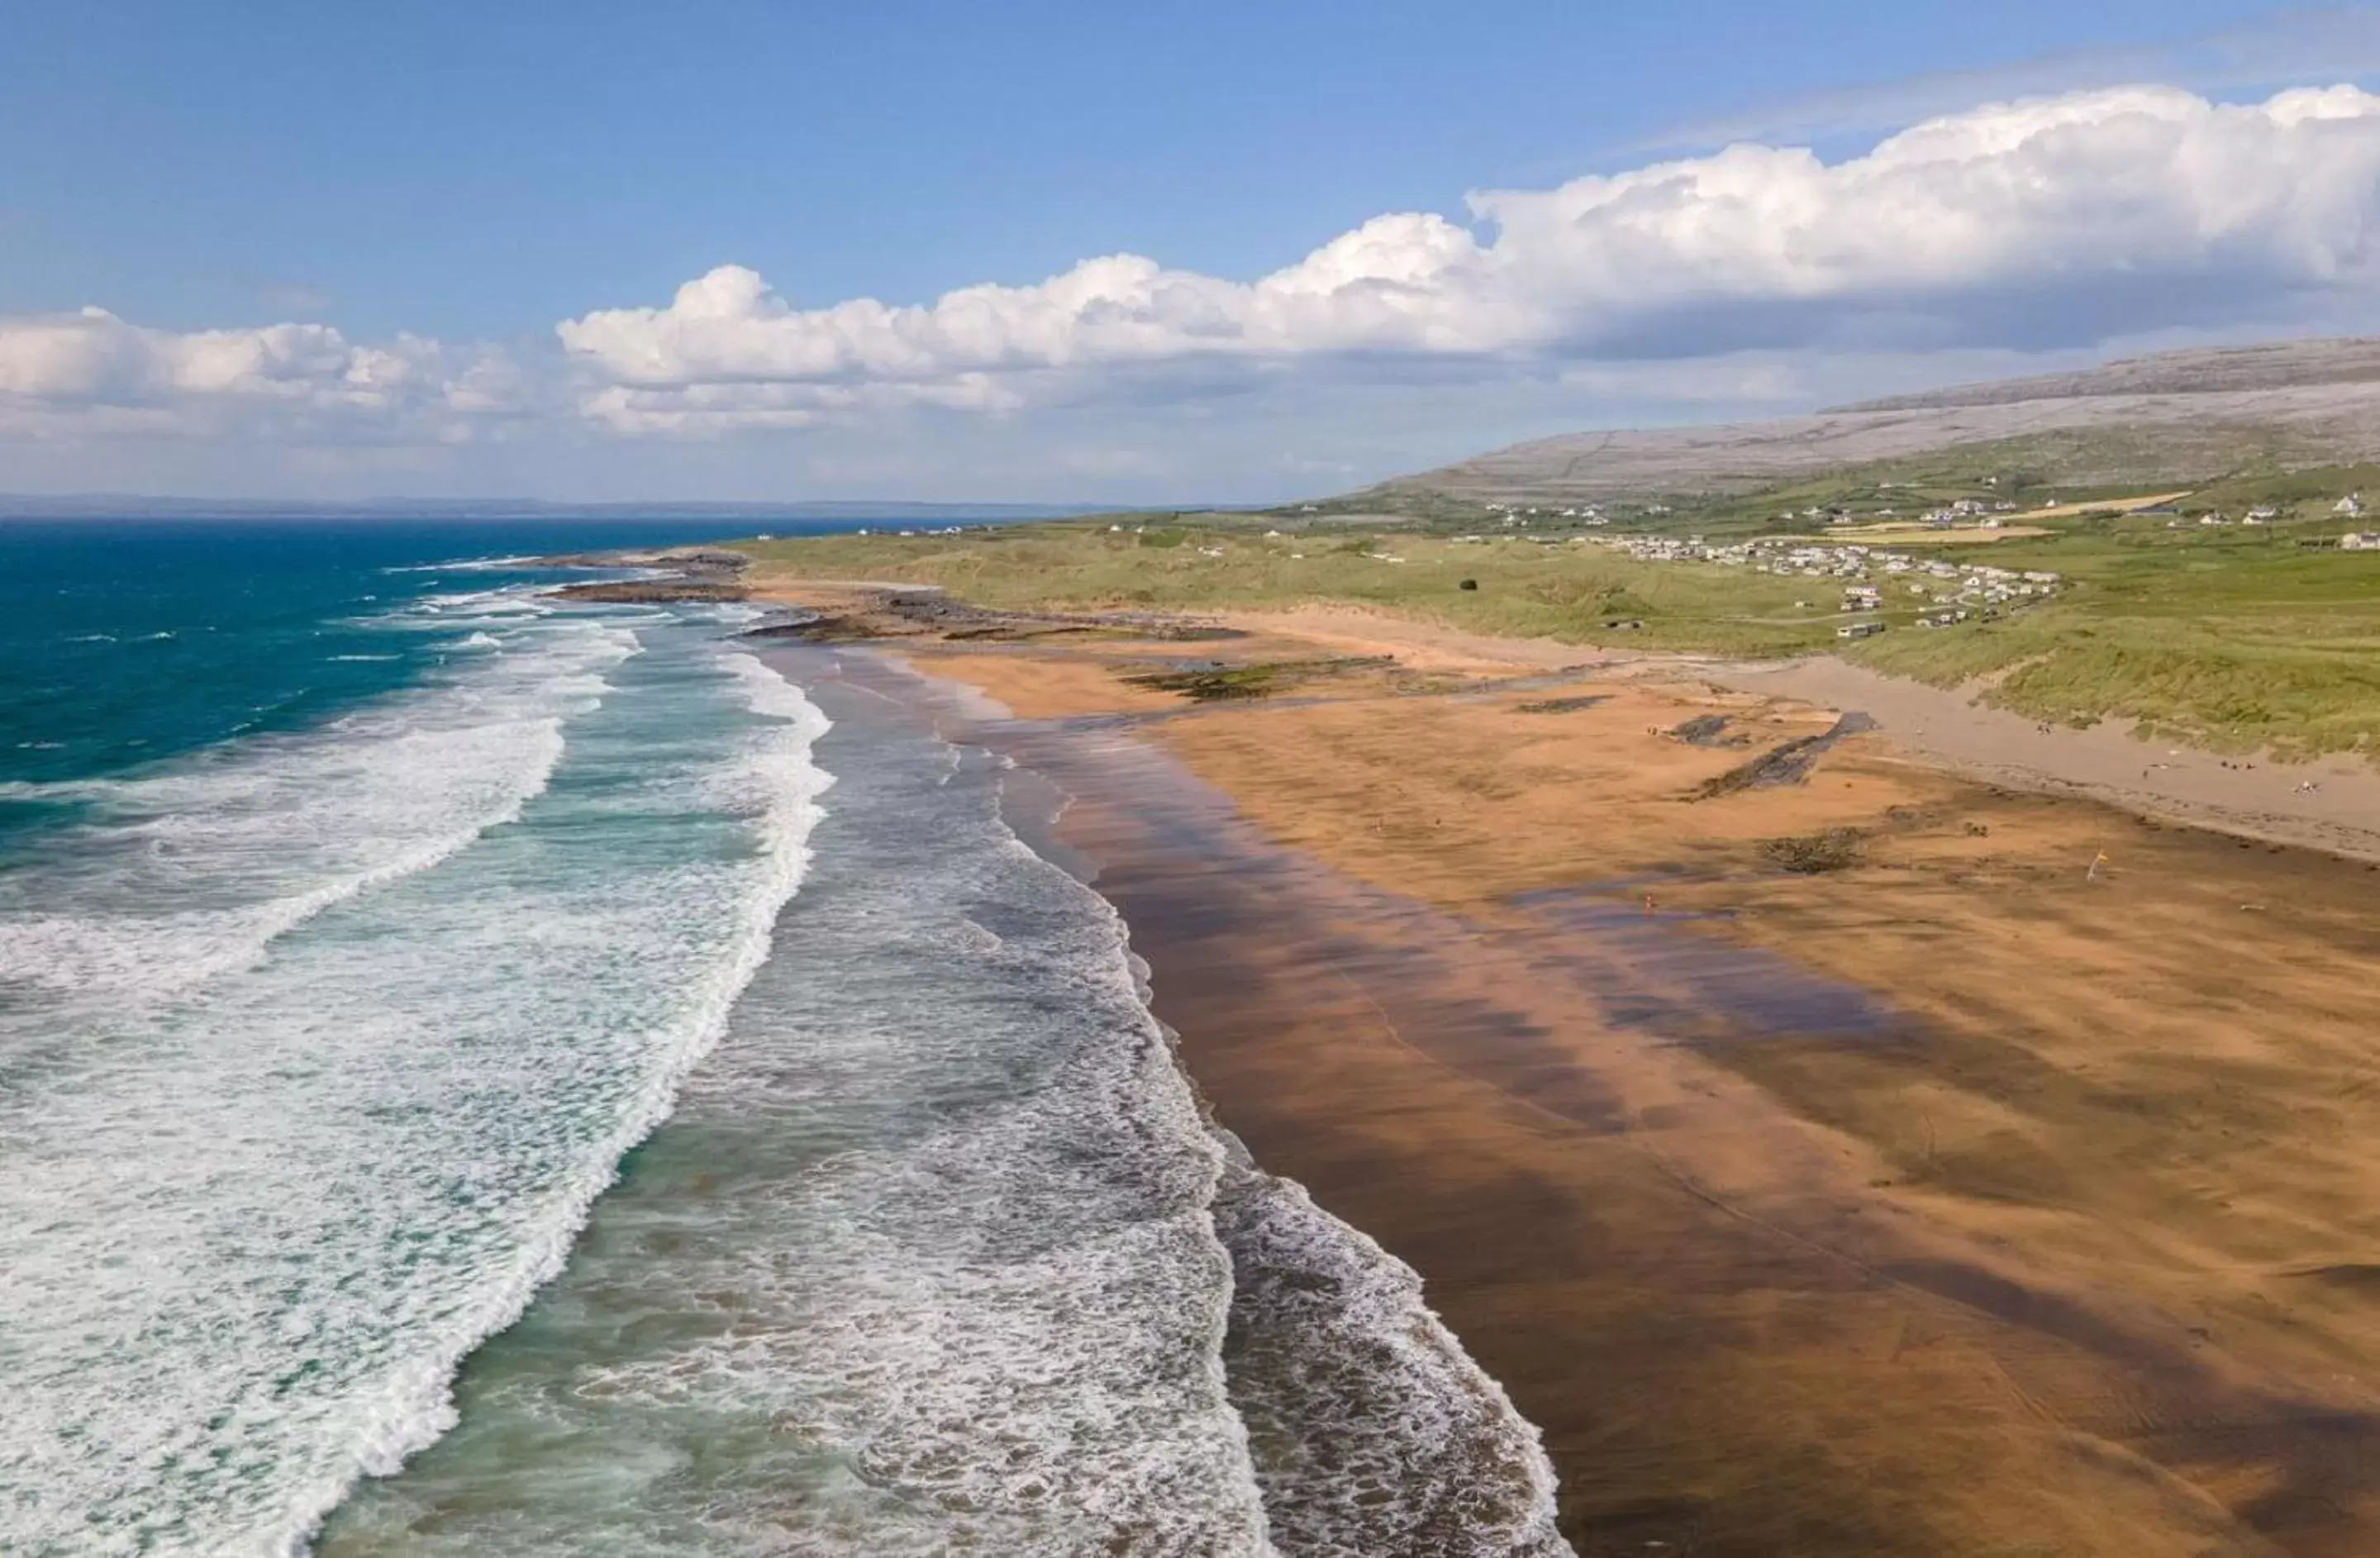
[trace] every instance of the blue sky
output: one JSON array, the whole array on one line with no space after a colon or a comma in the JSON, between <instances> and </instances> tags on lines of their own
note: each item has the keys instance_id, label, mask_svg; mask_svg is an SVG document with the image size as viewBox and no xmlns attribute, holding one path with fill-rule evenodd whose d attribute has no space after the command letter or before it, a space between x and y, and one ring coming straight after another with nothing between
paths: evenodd
<instances>
[{"instance_id":1,"label":"blue sky","mask_svg":"<svg viewBox=\"0 0 2380 1558\"><path fill-rule=\"evenodd\" d=\"M2278 89L2363 82L2380 60L2375 17L2188 0L1988 5L297 5L13 6L0 26L0 488L323 494L512 493L563 496L1260 498L1336 487L1563 427L1783 411L1856 393L2175 341L2359 325L2368 311L2360 275L2362 152L2245 129L2175 129L2289 175L2328 192L2301 252L2247 255L2224 234L2187 266L2158 258L2236 203L2192 184L2167 224L2087 244L2049 283L2020 263L1912 273L1886 253L1830 260L1823 310L1803 276L1709 274L1707 287L1634 308L1633 227L1539 203L1525 220L1562 225L1528 251L1448 254L1446 232L1387 234L1395 253L1289 286L1342 289L1330 316L1228 296L1386 214L1430 213L1494 245L1499 220L1465 204L1475 190L1545 191L1749 140L1843 164L1915 120L2135 83L2184 89L2211 103L2263 103ZM1098 279L1057 335L1040 313L953 345L967 322L802 320L854 298L917 306L983 283L1026 290L1116 253L1197 280ZM2127 191L2116 155L2201 167L2207 154L2100 129L2102 149L2058 164ZM723 286L695 330L670 309L679 288L725 265L766 279ZM1987 128L1923 182L1949 187L2002 144ZM1391 329L1366 311L1382 286L1430 293ZM2115 105L2082 117L2184 123L2184 109ZM1645 274L1704 265L1693 251ZM1798 173L1747 171L1790 190Z\"/></svg>"}]
</instances>

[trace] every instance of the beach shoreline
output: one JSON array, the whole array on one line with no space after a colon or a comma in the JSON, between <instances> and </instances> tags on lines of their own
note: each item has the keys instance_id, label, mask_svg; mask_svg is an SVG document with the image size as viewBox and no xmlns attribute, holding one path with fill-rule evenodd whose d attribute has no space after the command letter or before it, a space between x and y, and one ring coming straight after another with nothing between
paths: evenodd
<instances>
[{"instance_id":1,"label":"beach shoreline","mask_svg":"<svg viewBox=\"0 0 2380 1558\"><path fill-rule=\"evenodd\" d=\"M2360 1058L2352 990L2380 966L2364 922L2366 868L2338 854L2259 844L1923 765L1873 733L1841 741L1803 782L1695 805L1681 797L1767 748L1826 729L1830 711L1699 676L1652 679L1639 663L1422 631L1388 646L1400 663L1263 699L1204 704L1124 679L1141 667L1382 647L1374 627L1232 618L1228 644L909 639L884 648L1007 706L969 734L1050 778L1069 796L1058 834L1126 919L1184 1062L1225 1128L1423 1274L1428 1301L1540 1430L1560 1473L1563 1531L1578 1552L2189 1553L2356 1552L2380 1522L2355 1446L2380 1410L2361 1365L2380 1339L2346 1291L2361 1223L2336 1204L2340 1186L2373 1174L2330 1097ZM1841 870L1780 869L1772 846L1844 833L1856 849ZM2248 973L2216 1000L2192 968L2221 961ZM2320 1150L2270 1151L2312 1110ZM1714 717L1721 734L1699 746L1676 731ZM2344 962L2306 969L2308 935ZM2250 1196L2286 1237L2231 1210Z\"/></svg>"},{"instance_id":2,"label":"beach shoreline","mask_svg":"<svg viewBox=\"0 0 2380 1558\"><path fill-rule=\"evenodd\" d=\"M1182 1062L1181 1037L1154 1008L1141 1016L1163 1040L1165 1067L1193 1103L1221 1160L1208 1213L1229 1264L1229 1322L1217 1362L1232 1408L1239 1417L1269 1525L1270 1552L1475 1552L1510 1558L1558 1558L1568 1551L1554 1533L1551 1467L1505 1394L1421 1304L1418 1280L1364 1234L1316 1206L1297 1182L1276 1175L1218 1120ZM998 810L1008 834L1041 865L1062 871L1115 923L1119 952L1144 1007L1152 1008L1149 961L1137 950L1109 881L1123 861L1085 822L1102 808L1093 770L1123 779L1137 803L1172 796L1177 818L1196 806L1196 784L1141 749L1024 724L964 683L921 676L889 655L838 645L761 650L766 662L859 726L917 730L951 746L957 770L997 774ZM951 908L992 928L1006 923L1007 905L964 898ZM1055 1150L1080 1150L1060 1136Z\"/></svg>"}]
</instances>

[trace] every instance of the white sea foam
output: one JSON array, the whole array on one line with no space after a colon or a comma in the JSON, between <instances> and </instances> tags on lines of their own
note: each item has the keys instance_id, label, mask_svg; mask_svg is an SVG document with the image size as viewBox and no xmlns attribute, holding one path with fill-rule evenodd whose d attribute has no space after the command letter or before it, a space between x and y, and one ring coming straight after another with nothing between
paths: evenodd
<instances>
[{"instance_id":1,"label":"white sea foam","mask_svg":"<svg viewBox=\"0 0 2380 1558\"><path fill-rule=\"evenodd\" d=\"M322 733L93 797L140 846L54 882L54 897L133 907L107 872L140 867L142 852L208 859L234 887L224 912L311 898L280 890L294 877L343 895L282 929L268 959L248 958L162 1004L125 978L113 1003L79 987L71 1022L42 1029L45 1007L9 1019L48 1059L0 1102L0 1314L6 1314L11 1409L0 1418L0 1552L25 1553L292 1553L359 1474L389 1470L452 1421L448 1382L465 1353L514 1318L553 1271L623 1151L651 1128L766 951L769 922L799 880L822 777L807 755L824 721L762 668L682 634L660 661L589 641L613 630L582 616L502 658L504 681L459 679L407 705L403 730L378 711ZM455 838L446 822L487 820L508 807L519 825ZM542 657L545 704L527 697L516 662ZM285 829L302 866L268 858ZM119 972L82 948L97 987ZM442 789L442 773L461 768L480 777ZM197 939L253 943L252 928Z\"/></svg>"},{"instance_id":2,"label":"white sea foam","mask_svg":"<svg viewBox=\"0 0 2380 1558\"><path fill-rule=\"evenodd\" d=\"M480 572L511 571L537 565L539 559L532 554L467 558L439 563L384 566L380 571L386 576L417 573Z\"/></svg>"},{"instance_id":3,"label":"white sea foam","mask_svg":"<svg viewBox=\"0 0 2380 1558\"><path fill-rule=\"evenodd\" d=\"M91 821L52 843L45 858L0 878L0 988L19 1000L68 1003L79 1010L132 1000L153 1004L253 962L278 935L354 894L438 864L488 828L512 820L546 784L563 750L562 721L590 707L607 689L601 673L638 651L634 637L602 622L583 621L525 644L525 653L491 669L350 715L322 730L219 748L177 766L137 778L9 785L9 798L85 803Z\"/></svg>"},{"instance_id":4,"label":"white sea foam","mask_svg":"<svg viewBox=\"0 0 2380 1558\"><path fill-rule=\"evenodd\" d=\"M568 613L494 627L508 652L459 659L452 679L305 739L286 738L85 797L126 846L48 895L91 918L175 882L169 860L216 860L226 914L292 900L289 881L344 882L401 833L419 843L468 807L407 799L460 771L516 773L455 735L549 724L557 752L498 828L481 825L435 861L370 878L300 916L255 955L160 1003L140 979L97 980L0 1110L0 1335L14 1396L0 1422L0 1552L292 1555L345 1497L325 1556L638 1558L651 1552L891 1558L933 1554L1558 1558L1548 1470L1532 1431L1427 1310L1414 1273L1208 1132L1150 1014L1117 915L1011 834L995 808L999 760L920 737L845 783L836 848L809 874L825 721L797 688L690 623L596 649L642 615ZM460 1362L554 1278L621 1157L672 1110L683 1117L640 1157L674 1156L677 1194L623 1189L538 1314L482 1355L460 1424L450 1389ZM309 740L375 756L370 763L322 763ZM370 803L320 808L300 778Z\"/></svg>"},{"instance_id":5,"label":"white sea foam","mask_svg":"<svg viewBox=\"0 0 2380 1558\"><path fill-rule=\"evenodd\" d=\"M1222 1159L1134 986L1112 911L1006 832L983 758L919 738L892 748L838 747L835 830L717 1053L687 1079L679 1112L639 1173L701 1173L674 1197L633 1184L603 1210L544 1315L535 1351L495 1344L455 1436L341 1514L326 1558L401 1549L420 1558L496 1552L545 1558L799 1552L810 1558L917 1558L962 1552L1047 1558L1098 1552L1260 1558L1272 1552L1244 1432L1226 1397L1220 1354L1231 1273L1208 1211Z\"/></svg>"},{"instance_id":6,"label":"white sea foam","mask_svg":"<svg viewBox=\"0 0 2380 1558\"><path fill-rule=\"evenodd\" d=\"M746 820L756 848L717 919L700 928L675 926L674 951L703 960L685 985L670 992L677 1006L667 1026L650 1033L638 1083L615 1101L609 1126L577 1151L570 1172L548 1193L542 1215L521 1241L502 1281L482 1284L467 1303L440 1313L443 1333L388 1380L378 1400L363 1406L352 1467L324 1478L285 1527L280 1542L264 1551L295 1552L352 1483L355 1471L385 1476L455 1423L450 1382L473 1346L517 1319L538 1289L560 1271L592 1201L613 1181L620 1158L664 1119L686 1074L716 1043L736 998L768 955L769 932L779 910L798 886L808 858L806 841L820 814L816 799L832 781L809 761L809 751L828 723L799 691L747 653L720 656L753 713L781 723L731 762L696 776L708 800ZM647 879L654 905L721 885L702 879L714 873L682 869ZM591 913L577 927L581 949L597 955L625 930L625 914ZM662 775L643 785L643 803L664 802L680 776Z\"/></svg>"},{"instance_id":7,"label":"white sea foam","mask_svg":"<svg viewBox=\"0 0 2380 1558\"><path fill-rule=\"evenodd\" d=\"M412 603L406 610L416 615L453 615L458 612L486 617L541 615L550 614L554 607L535 594L514 585L486 590L426 594Z\"/></svg>"},{"instance_id":8,"label":"white sea foam","mask_svg":"<svg viewBox=\"0 0 2380 1558\"><path fill-rule=\"evenodd\" d=\"M1367 1558L1405 1553L1462 1558L1571 1558L1557 1527L1554 1472L1536 1430L1427 1306L1419 1276L1363 1233L1318 1208L1301 1186L1261 1172L1227 1133L1216 1132L1228 1155L1212 1205L1213 1223L1232 1261L1232 1342L1226 1353L1232 1403L1249 1429L1272 1542L1284 1558ZM1137 998L1147 1000L1149 968L1124 946L1124 927L1103 899L1091 898L1110 923ZM941 688L974 719L1008 717L1006 709Z\"/></svg>"},{"instance_id":9,"label":"white sea foam","mask_svg":"<svg viewBox=\"0 0 2380 1558\"><path fill-rule=\"evenodd\" d=\"M1266 1450L1258 1464L1277 1542L1290 1558L1374 1558L1382 1553L1427 1553L1451 1558L1567 1558L1571 1551L1556 1528L1555 1475L1536 1431L1425 1303L1421 1279L1366 1235L1318 1208L1301 1186L1260 1172L1236 1153L1217 1204L1217 1223L1235 1266L1231 1365L1233 1401Z\"/></svg>"}]
</instances>

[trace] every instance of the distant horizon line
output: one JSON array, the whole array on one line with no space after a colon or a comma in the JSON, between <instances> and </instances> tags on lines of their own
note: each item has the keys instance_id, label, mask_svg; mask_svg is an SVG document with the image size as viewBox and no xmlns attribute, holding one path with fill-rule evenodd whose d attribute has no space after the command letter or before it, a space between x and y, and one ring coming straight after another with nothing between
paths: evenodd
<instances>
[{"instance_id":1,"label":"distant horizon line","mask_svg":"<svg viewBox=\"0 0 2380 1558\"><path fill-rule=\"evenodd\" d=\"M573 501L532 498L480 497L320 500L294 498L223 498L128 493L26 494L0 493L0 519L194 518L255 517L571 517L587 516L783 518L787 519L904 517L1021 519L1113 513L1259 512L1280 504L1160 504L1038 503L866 499L795 501L667 499Z\"/></svg>"}]
</instances>

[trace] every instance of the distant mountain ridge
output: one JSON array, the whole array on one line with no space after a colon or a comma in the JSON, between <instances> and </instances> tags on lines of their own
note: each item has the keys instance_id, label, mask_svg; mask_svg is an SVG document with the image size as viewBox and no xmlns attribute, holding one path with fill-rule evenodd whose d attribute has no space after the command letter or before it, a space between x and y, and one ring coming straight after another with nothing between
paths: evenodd
<instances>
[{"instance_id":1,"label":"distant mountain ridge","mask_svg":"<svg viewBox=\"0 0 2380 1558\"><path fill-rule=\"evenodd\" d=\"M2268 343L2237 347L2178 350L2118 360L2079 371L1960 385L1868 400L1828 409L1837 413L1864 413L2097 396L2221 393L2380 382L2380 338L2325 338Z\"/></svg>"},{"instance_id":2,"label":"distant mountain ridge","mask_svg":"<svg viewBox=\"0 0 2380 1558\"><path fill-rule=\"evenodd\" d=\"M1409 510L1447 503L1512 502L1536 505L1738 495L1848 466L1926 456L1968 445L2007 444L2010 457L2046 480L2080 485L2205 481L2247 469L2289 470L2380 457L2380 339L2325 339L2157 354L2076 372L1959 386L1864 402L1803 416L1730 424L1573 433L1521 444L1364 489L1333 504Z\"/></svg>"}]
</instances>

